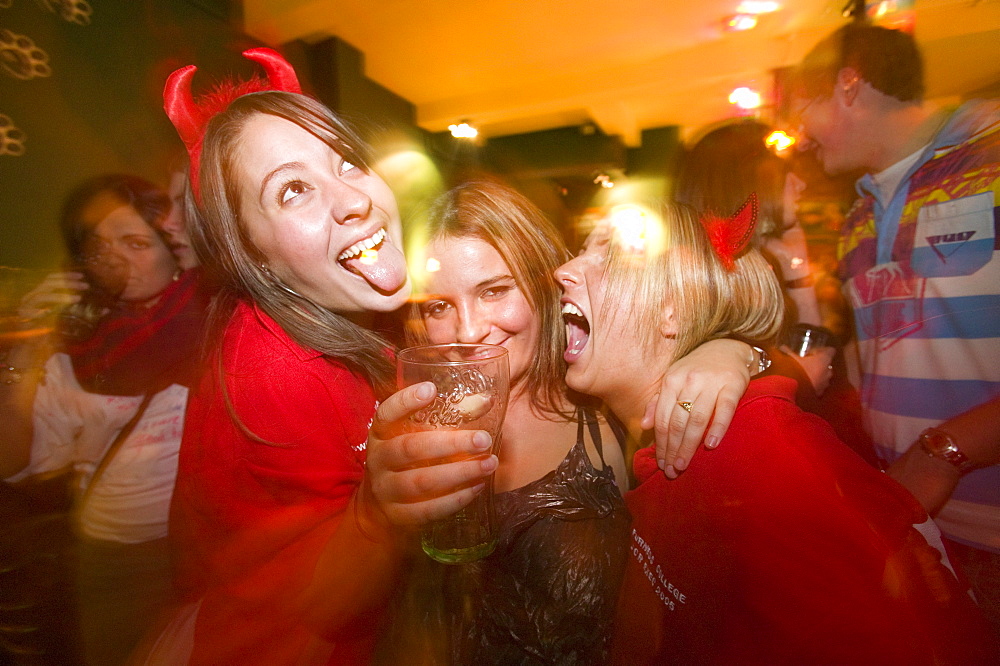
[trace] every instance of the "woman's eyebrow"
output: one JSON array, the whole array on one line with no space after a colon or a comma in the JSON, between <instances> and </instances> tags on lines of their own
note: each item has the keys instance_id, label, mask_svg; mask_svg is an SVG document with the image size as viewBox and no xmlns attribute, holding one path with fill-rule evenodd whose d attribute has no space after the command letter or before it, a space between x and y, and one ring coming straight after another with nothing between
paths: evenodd
<instances>
[{"instance_id":1,"label":"woman's eyebrow","mask_svg":"<svg viewBox=\"0 0 1000 666\"><path fill-rule=\"evenodd\" d=\"M300 162L296 161L294 162L288 162L280 165L266 174L262 180L259 192L258 201L263 201L264 194L271 180L278 176L283 172L302 168L305 166Z\"/></svg>"},{"instance_id":2,"label":"woman's eyebrow","mask_svg":"<svg viewBox=\"0 0 1000 666\"><path fill-rule=\"evenodd\" d=\"M490 277L485 279L476 284L476 288L482 288L504 281L508 280L516 282L512 275L505 273Z\"/></svg>"}]
</instances>

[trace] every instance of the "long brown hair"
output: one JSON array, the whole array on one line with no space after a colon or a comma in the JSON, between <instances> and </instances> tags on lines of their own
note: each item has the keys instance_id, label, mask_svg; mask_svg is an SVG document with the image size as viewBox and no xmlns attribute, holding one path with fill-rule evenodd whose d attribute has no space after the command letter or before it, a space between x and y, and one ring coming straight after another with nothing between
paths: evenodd
<instances>
[{"instance_id":1,"label":"long brown hair","mask_svg":"<svg viewBox=\"0 0 1000 666\"><path fill-rule=\"evenodd\" d=\"M760 206L755 241L760 247L762 236L780 237L783 231L783 198L786 176L790 169L790 163L767 148L765 141L772 129L766 125L754 120L738 120L714 129L696 142L682 160L674 196L677 202L691 206L701 213L710 213L720 217L727 217L734 214L751 194L756 194Z\"/></svg>"},{"instance_id":2,"label":"long brown hair","mask_svg":"<svg viewBox=\"0 0 1000 666\"><path fill-rule=\"evenodd\" d=\"M316 137L359 168L369 170L368 150L364 142L327 107L304 95L275 91L243 95L210 121L205 135L199 176L202 205L198 209L189 187L186 198L187 207L198 214L190 215L192 243L209 276L221 289L212 312L213 340L228 320L239 299L251 299L301 346L314 349L364 375L371 382L380 398L387 395L394 389L394 366L387 352L389 345L382 337L292 291L265 267L267 258L252 241L240 218L241 185L236 177L235 160L246 122L257 114L268 114L288 120Z\"/></svg>"}]
</instances>

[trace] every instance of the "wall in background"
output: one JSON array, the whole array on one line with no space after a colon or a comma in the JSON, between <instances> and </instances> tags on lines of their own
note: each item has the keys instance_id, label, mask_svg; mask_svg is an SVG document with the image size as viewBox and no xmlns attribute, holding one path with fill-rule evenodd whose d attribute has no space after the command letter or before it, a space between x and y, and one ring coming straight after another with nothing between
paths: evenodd
<instances>
[{"instance_id":1,"label":"wall in background","mask_svg":"<svg viewBox=\"0 0 1000 666\"><path fill-rule=\"evenodd\" d=\"M48 269L58 266L64 257L57 222L62 199L80 180L102 173L124 171L164 184L170 166L183 149L162 109L162 85L172 70L190 63L200 67L193 84L196 93L224 75L249 76L257 69L238 54L260 43L240 32L240 3L223 0L74 0L57 13L45 8L59 4L23 1L0 3L0 265ZM287 43L279 48L297 68L304 88L355 123L384 159L378 165L400 197L400 209L411 226L419 223L419 212L427 201L456 180L483 171L499 175L533 199L558 225L570 224L601 192L592 180L599 169L655 183L655 193L666 194L680 145L675 127L644 132L642 148L626 149L618 137L605 135L592 126L566 128L468 144L444 134L431 135L416 127L413 105L365 77L364 54L338 38Z\"/></svg>"},{"instance_id":2,"label":"wall in background","mask_svg":"<svg viewBox=\"0 0 1000 666\"><path fill-rule=\"evenodd\" d=\"M229 27L228 3L197 0L105 2L77 0L73 3L14 2L0 10L0 102L1 125L0 150L0 265L49 268L62 261L62 243L57 230L57 216L63 198L80 180L103 172L126 171L163 183L170 159L182 148L162 109L162 85L171 70L193 62L210 71L238 71L244 67L238 52L259 44ZM46 5L65 5L63 14L45 10Z\"/></svg>"}]
</instances>

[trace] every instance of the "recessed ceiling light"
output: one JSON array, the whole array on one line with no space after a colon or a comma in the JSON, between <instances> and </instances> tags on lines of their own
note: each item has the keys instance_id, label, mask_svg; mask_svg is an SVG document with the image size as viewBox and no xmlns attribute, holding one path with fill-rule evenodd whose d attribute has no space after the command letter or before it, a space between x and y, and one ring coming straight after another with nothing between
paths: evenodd
<instances>
[{"instance_id":1,"label":"recessed ceiling light","mask_svg":"<svg viewBox=\"0 0 1000 666\"><path fill-rule=\"evenodd\" d=\"M762 102L761 95L757 92L747 87L738 87L732 91L728 98L729 102L743 109L747 110L759 108Z\"/></svg>"},{"instance_id":2,"label":"recessed ceiling light","mask_svg":"<svg viewBox=\"0 0 1000 666\"><path fill-rule=\"evenodd\" d=\"M725 28L730 31L740 31L749 30L757 26L757 20L756 16L747 14L739 14L728 18L725 23Z\"/></svg>"},{"instance_id":3,"label":"recessed ceiling light","mask_svg":"<svg viewBox=\"0 0 1000 666\"><path fill-rule=\"evenodd\" d=\"M448 128L453 137L470 139L475 138L478 134L478 130L477 130L466 122L460 122L462 123L449 125Z\"/></svg>"},{"instance_id":4,"label":"recessed ceiling light","mask_svg":"<svg viewBox=\"0 0 1000 666\"><path fill-rule=\"evenodd\" d=\"M779 2L764 0L745 0L739 4L736 10L738 14L751 14L756 15L774 12L781 8Z\"/></svg>"}]
</instances>

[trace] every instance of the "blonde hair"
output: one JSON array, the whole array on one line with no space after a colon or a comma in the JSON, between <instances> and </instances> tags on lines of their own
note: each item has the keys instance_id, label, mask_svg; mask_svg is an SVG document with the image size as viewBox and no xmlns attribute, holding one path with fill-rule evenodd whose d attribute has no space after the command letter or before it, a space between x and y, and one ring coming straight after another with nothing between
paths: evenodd
<instances>
[{"instance_id":1,"label":"blonde hair","mask_svg":"<svg viewBox=\"0 0 1000 666\"><path fill-rule=\"evenodd\" d=\"M659 330L663 312L670 306L677 330L673 358L680 358L704 342L721 338L735 338L763 347L772 344L781 327L784 314L783 298L778 280L769 264L757 249L750 248L736 259L734 270L727 270L711 245L706 231L693 209L687 206L658 203L644 212L649 232L642 250L637 250L623 239L619 231L613 232L607 252L605 305L631 302L630 323L637 325L648 343Z\"/></svg>"}]
</instances>

